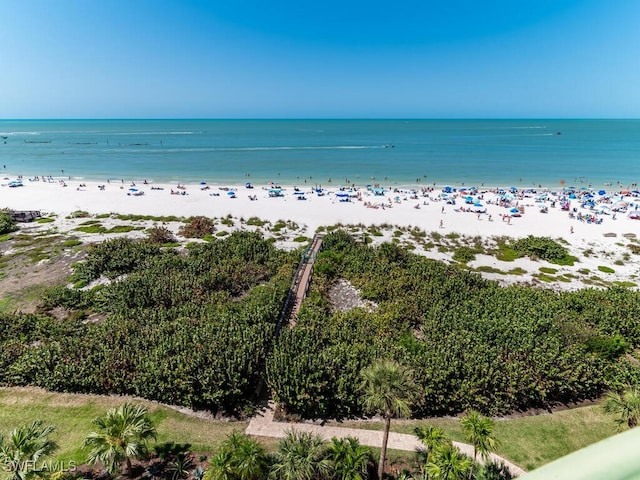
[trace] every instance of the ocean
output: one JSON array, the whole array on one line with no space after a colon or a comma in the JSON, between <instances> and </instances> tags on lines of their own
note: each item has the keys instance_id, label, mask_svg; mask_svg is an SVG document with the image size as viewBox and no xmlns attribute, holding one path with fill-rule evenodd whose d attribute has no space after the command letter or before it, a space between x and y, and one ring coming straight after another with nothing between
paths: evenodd
<instances>
[{"instance_id":1,"label":"ocean","mask_svg":"<svg viewBox=\"0 0 640 480\"><path fill-rule=\"evenodd\" d=\"M612 185L626 188L640 179L640 120L0 120L0 167L5 177L50 176L103 181L107 179L166 182L207 182L215 184L263 183L339 185L343 184L428 185L546 187L565 185L602 187Z\"/></svg>"}]
</instances>

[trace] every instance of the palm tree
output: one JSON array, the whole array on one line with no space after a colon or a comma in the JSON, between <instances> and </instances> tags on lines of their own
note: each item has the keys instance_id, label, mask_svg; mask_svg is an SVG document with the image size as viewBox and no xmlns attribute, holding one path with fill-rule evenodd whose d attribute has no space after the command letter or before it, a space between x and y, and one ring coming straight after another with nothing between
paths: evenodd
<instances>
[{"instance_id":1,"label":"palm tree","mask_svg":"<svg viewBox=\"0 0 640 480\"><path fill-rule=\"evenodd\" d=\"M255 440L237 431L233 431L222 443L218 452L211 460L211 467L207 475L211 480L259 480L264 479L268 471L268 459L264 447Z\"/></svg>"},{"instance_id":2,"label":"palm tree","mask_svg":"<svg viewBox=\"0 0 640 480\"><path fill-rule=\"evenodd\" d=\"M194 463L193 463L191 454L188 452L181 452L176 455L175 460L169 463L167 469L167 473L169 473L171 480L180 480L188 478L191 472L194 468Z\"/></svg>"},{"instance_id":3,"label":"palm tree","mask_svg":"<svg viewBox=\"0 0 640 480\"><path fill-rule=\"evenodd\" d=\"M9 472L7 480L28 480L39 474L37 462L56 451L58 447L57 443L47 437L56 429L52 426L42 426L43 422L39 420L28 425L18 427L11 431L7 439L0 433L0 461Z\"/></svg>"},{"instance_id":4,"label":"palm tree","mask_svg":"<svg viewBox=\"0 0 640 480\"><path fill-rule=\"evenodd\" d=\"M451 445L451 440L446 435L442 428L429 425L424 427L415 427L414 432L426 449L421 456L422 463L425 464L429 462L429 454L437 448L445 446Z\"/></svg>"},{"instance_id":5,"label":"palm tree","mask_svg":"<svg viewBox=\"0 0 640 480\"><path fill-rule=\"evenodd\" d=\"M382 414L385 420L382 444L378 469L378 477L382 478L384 470L391 419L395 417L405 417L410 415L410 408L416 393L416 388L411 371L404 366L394 361L388 360L379 360L361 371L363 381L362 385L365 410Z\"/></svg>"},{"instance_id":6,"label":"palm tree","mask_svg":"<svg viewBox=\"0 0 640 480\"><path fill-rule=\"evenodd\" d=\"M321 437L307 432L300 432L291 430L286 433L284 438L279 442L275 461L271 468L271 476L279 480L313 480L318 477L326 476L330 472L331 462L326 456L326 447Z\"/></svg>"},{"instance_id":7,"label":"palm tree","mask_svg":"<svg viewBox=\"0 0 640 480\"><path fill-rule=\"evenodd\" d=\"M494 450L498 446L498 442L493 433L495 422L491 419L482 415L479 412L471 410L468 414L461 418L460 422L467 441L473 445L474 449L474 461L477 460L477 455L479 452L483 459L488 459L490 452Z\"/></svg>"},{"instance_id":8,"label":"palm tree","mask_svg":"<svg viewBox=\"0 0 640 480\"><path fill-rule=\"evenodd\" d=\"M88 455L88 463L93 464L100 462L112 474L116 473L122 463L126 462L126 474L131 471L131 459L140 457L147 452L147 439L156 438L156 431L151 421L148 417L146 407L140 405L136 406L125 402L121 406L109 410L105 416L94 419L93 423L99 431L90 433L85 439L84 446L92 448Z\"/></svg>"},{"instance_id":9,"label":"palm tree","mask_svg":"<svg viewBox=\"0 0 640 480\"><path fill-rule=\"evenodd\" d=\"M490 462L486 462L482 467L477 474L477 480L512 480L513 476L511 472L507 466L502 462L498 463Z\"/></svg>"},{"instance_id":10,"label":"palm tree","mask_svg":"<svg viewBox=\"0 0 640 480\"><path fill-rule=\"evenodd\" d=\"M631 428L636 427L640 418L640 388L636 386L628 386L620 393L616 393L612 392L608 393L605 401L603 407L606 413L614 415L620 428L626 427Z\"/></svg>"},{"instance_id":11,"label":"palm tree","mask_svg":"<svg viewBox=\"0 0 640 480\"><path fill-rule=\"evenodd\" d=\"M433 452L431 461L426 466L426 471L430 480L466 480L471 472L473 464L471 459L460 453L459 449L451 445L437 447Z\"/></svg>"},{"instance_id":12,"label":"palm tree","mask_svg":"<svg viewBox=\"0 0 640 480\"><path fill-rule=\"evenodd\" d=\"M338 439L333 437L331 443L328 448L328 455L332 464L333 478L337 480L367 480L369 477L369 469L373 463L371 451L367 447L360 445L358 439L351 437L347 437L343 439Z\"/></svg>"}]
</instances>

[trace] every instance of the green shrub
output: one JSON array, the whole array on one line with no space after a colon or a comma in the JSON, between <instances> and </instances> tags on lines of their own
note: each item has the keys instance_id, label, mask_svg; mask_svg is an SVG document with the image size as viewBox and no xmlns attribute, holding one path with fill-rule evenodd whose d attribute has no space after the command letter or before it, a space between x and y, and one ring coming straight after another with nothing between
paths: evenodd
<instances>
[{"instance_id":1,"label":"green shrub","mask_svg":"<svg viewBox=\"0 0 640 480\"><path fill-rule=\"evenodd\" d=\"M617 335L613 336L600 336L594 337L588 340L586 345L588 350L602 358L609 360L613 360L625 353L629 346L623 337Z\"/></svg>"},{"instance_id":2,"label":"green shrub","mask_svg":"<svg viewBox=\"0 0 640 480\"><path fill-rule=\"evenodd\" d=\"M246 222L247 225L262 227L263 226L269 222L260 219L254 216L249 218Z\"/></svg>"},{"instance_id":3,"label":"green shrub","mask_svg":"<svg viewBox=\"0 0 640 480\"><path fill-rule=\"evenodd\" d=\"M461 246L456 249L454 253L452 258L456 261L465 264L476 259L476 250L472 248L464 246Z\"/></svg>"},{"instance_id":4,"label":"green shrub","mask_svg":"<svg viewBox=\"0 0 640 480\"><path fill-rule=\"evenodd\" d=\"M162 226L155 226L147 229L147 239L150 243L158 245L164 245L168 243L172 243L176 241L175 237L171 231L167 228Z\"/></svg>"},{"instance_id":5,"label":"green shrub","mask_svg":"<svg viewBox=\"0 0 640 480\"><path fill-rule=\"evenodd\" d=\"M76 266L74 273L74 279L90 282L104 274L107 278L113 279L123 274L131 272L149 258L160 254L160 248L147 242L136 241L126 238L118 238L95 245L89 247L86 260Z\"/></svg>"},{"instance_id":6,"label":"green shrub","mask_svg":"<svg viewBox=\"0 0 640 480\"><path fill-rule=\"evenodd\" d=\"M189 219L188 223L180 228L178 233L185 238L203 238L205 235L214 233L214 221L208 217L200 216L194 216Z\"/></svg>"},{"instance_id":7,"label":"green shrub","mask_svg":"<svg viewBox=\"0 0 640 480\"><path fill-rule=\"evenodd\" d=\"M95 224L97 225L80 226L75 228L74 230L77 231L90 234L96 234L105 233L107 230L104 226L100 224Z\"/></svg>"},{"instance_id":8,"label":"green shrub","mask_svg":"<svg viewBox=\"0 0 640 480\"><path fill-rule=\"evenodd\" d=\"M527 256L533 259L540 259L548 261L554 261L564 259L568 254L567 249L555 241L547 237L537 237L530 235L528 237L519 239L512 244L512 248L522 256Z\"/></svg>"},{"instance_id":9,"label":"green shrub","mask_svg":"<svg viewBox=\"0 0 640 480\"><path fill-rule=\"evenodd\" d=\"M555 274L559 271L558 270L553 268L547 267L540 267L539 270L540 272L548 274Z\"/></svg>"},{"instance_id":10,"label":"green shrub","mask_svg":"<svg viewBox=\"0 0 640 480\"><path fill-rule=\"evenodd\" d=\"M69 239L64 241L63 241L62 245L66 248L69 248L83 244L81 243L83 242L77 239Z\"/></svg>"},{"instance_id":11,"label":"green shrub","mask_svg":"<svg viewBox=\"0 0 640 480\"><path fill-rule=\"evenodd\" d=\"M605 266L598 266L598 269L600 272L612 274L615 273L615 270L609 267Z\"/></svg>"},{"instance_id":12,"label":"green shrub","mask_svg":"<svg viewBox=\"0 0 640 480\"><path fill-rule=\"evenodd\" d=\"M523 256L518 252L509 246L505 243L498 243L497 251L495 256L497 260L508 262L513 261Z\"/></svg>"},{"instance_id":13,"label":"green shrub","mask_svg":"<svg viewBox=\"0 0 640 480\"><path fill-rule=\"evenodd\" d=\"M80 210L77 210L73 212L67 217L66 218L70 219L81 218L85 218L90 216L89 212Z\"/></svg>"},{"instance_id":14,"label":"green shrub","mask_svg":"<svg viewBox=\"0 0 640 480\"><path fill-rule=\"evenodd\" d=\"M1 211L0 214L0 235L9 233L18 230L18 228L16 224L13 220L10 213L5 211Z\"/></svg>"}]
</instances>

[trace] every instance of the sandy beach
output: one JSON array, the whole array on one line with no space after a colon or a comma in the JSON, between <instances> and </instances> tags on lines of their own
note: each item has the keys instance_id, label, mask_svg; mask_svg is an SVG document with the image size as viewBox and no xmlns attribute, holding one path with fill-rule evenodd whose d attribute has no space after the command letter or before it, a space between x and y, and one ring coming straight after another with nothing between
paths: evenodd
<instances>
[{"instance_id":1,"label":"sandy beach","mask_svg":"<svg viewBox=\"0 0 640 480\"><path fill-rule=\"evenodd\" d=\"M594 271L600 266L611 266L616 272L609 275L611 281L635 282L640 270L638 255L629 253L628 244L636 241L635 235L640 233L640 221L629 216L640 202L640 197L630 194L623 199L624 211L615 211L622 198L616 195L596 197L603 202L594 208L580 206L580 200L569 200L569 209L562 209L558 195L544 189L534 192L500 192L487 190L480 192L452 191L448 194L443 193L442 188L385 190L383 196L365 187L342 191L337 187L324 187L321 197L311 186L300 187L296 192L293 186L256 185L251 188L241 185L144 184L140 182L115 182L105 183L57 179L33 181L24 179L22 186L10 187L8 182L16 180L5 178L0 183L0 207L18 210L39 210L44 215L54 214L61 219L75 211L82 210L94 214L112 213L186 217L200 215L215 218L231 217L244 220L254 217L274 223L280 220L295 222L299 227L299 234L311 237L318 227L337 225L383 226L384 234L373 240L382 241L391 239L395 228L417 228L425 232L438 232L443 236L457 234L464 237L488 239L505 236L515 238L530 235L564 239L571 253L581 260L575 267L561 267L575 273L579 269ZM509 268L517 266L528 271L540 269L543 263L521 259L510 263ZM503 268L494 257L480 255L470 266L486 265ZM443 260L450 260L452 254L440 251L419 252ZM559 288L574 288L581 282L564 282ZM501 278L488 272L485 276Z\"/></svg>"}]
</instances>

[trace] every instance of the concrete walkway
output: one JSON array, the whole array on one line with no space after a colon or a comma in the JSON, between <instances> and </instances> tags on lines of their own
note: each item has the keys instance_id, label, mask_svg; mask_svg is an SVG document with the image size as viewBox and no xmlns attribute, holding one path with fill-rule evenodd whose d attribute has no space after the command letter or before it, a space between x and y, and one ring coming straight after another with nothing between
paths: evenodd
<instances>
[{"instance_id":1,"label":"concrete walkway","mask_svg":"<svg viewBox=\"0 0 640 480\"><path fill-rule=\"evenodd\" d=\"M245 432L249 435L276 438L283 438L286 432L292 429L317 434L322 438L329 441L331 438L356 437L362 445L374 447L381 447L383 431L324 426L304 423L287 423L274 421L274 413L273 406L270 402L270 406L260 412L252 418ZM391 432L389 436L388 445L389 449L408 451L415 451L424 447L416 436ZM491 453L490 458L496 462L504 462L515 476L524 475L524 470L501 457ZM472 458L474 448L470 445L453 441L453 445L459 448L461 452Z\"/></svg>"}]
</instances>

